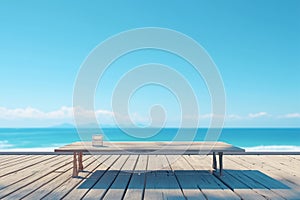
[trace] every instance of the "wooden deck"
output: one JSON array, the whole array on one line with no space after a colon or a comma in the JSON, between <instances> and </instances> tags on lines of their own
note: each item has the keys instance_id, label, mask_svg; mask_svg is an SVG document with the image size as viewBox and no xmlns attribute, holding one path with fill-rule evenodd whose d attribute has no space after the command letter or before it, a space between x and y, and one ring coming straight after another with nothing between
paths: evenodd
<instances>
[{"instance_id":1,"label":"wooden deck","mask_svg":"<svg viewBox=\"0 0 300 200\"><path fill-rule=\"evenodd\" d=\"M300 199L300 155L227 155L224 159L224 175L220 177L211 173L211 156L187 155L178 156L170 155L98 155L94 157L86 154L83 161L85 171L79 173L79 178L72 178L72 155L0 155L0 199L118 199L224 199Z\"/></svg>"}]
</instances>

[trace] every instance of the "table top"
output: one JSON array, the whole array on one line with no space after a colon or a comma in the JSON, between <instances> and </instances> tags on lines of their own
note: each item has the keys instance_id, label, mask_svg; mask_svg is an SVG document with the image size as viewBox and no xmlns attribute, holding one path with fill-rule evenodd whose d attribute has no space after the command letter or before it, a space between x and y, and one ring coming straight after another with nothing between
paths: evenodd
<instances>
[{"instance_id":1,"label":"table top","mask_svg":"<svg viewBox=\"0 0 300 200\"><path fill-rule=\"evenodd\" d=\"M222 142L147 142L110 142L104 141L102 146L93 146L91 142L77 142L63 146L59 148L55 149L55 152L88 152L100 154L118 154L122 155L127 154L146 154L151 155L164 154L196 154L194 155L203 154L208 154L212 152L222 152L226 153L245 152L245 150L241 148Z\"/></svg>"}]
</instances>

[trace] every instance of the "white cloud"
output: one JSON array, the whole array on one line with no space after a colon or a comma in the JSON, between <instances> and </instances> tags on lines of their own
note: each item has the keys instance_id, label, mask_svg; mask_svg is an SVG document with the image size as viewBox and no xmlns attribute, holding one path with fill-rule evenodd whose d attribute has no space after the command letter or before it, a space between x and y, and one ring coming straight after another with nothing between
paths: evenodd
<instances>
[{"instance_id":1,"label":"white cloud","mask_svg":"<svg viewBox=\"0 0 300 200\"><path fill-rule=\"evenodd\" d=\"M73 107L69 107L63 106L60 109L48 112L45 112L35 108L30 107L24 108L9 109L4 107L0 107L0 119L10 120L21 119L73 119ZM106 116L113 116L113 112L105 110L96 110L95 113L97 117ZM94 113L93 111L89 111L81 109L79 111L82 116L89 116Z\"/></svg>"},{"instance_id":2,"label":"white cloud","mask_svg":"<svg viewBox=\"0 0 300 200\"><path fill-rule=\"evenodd\" d=\"M251 113L247 116L250 118L256 118L268 116L270 115L266 112L259 112L257 113Z\"/></svg>"},{"instance_id":3,"label":"white cloud","mask_svg":"<svg viewBox=\"0 0 300 200\"><path fill-rule=\"evenodd\" d=\"M59 109L54 111L53 111L46 113L48 112L40 112L43 113L42 116L42 117L46 119L57 119L72 118L73 116L73 108L71 107L66 107L64 106Z\"/></svg>"},{"instance_id":4,"label":"white cloud","mask_svg":"<svg viewBox=\"0 0 300 200\"><path fill-rule=\"evenodd\" d=\"M291 113L284 115L278 117L281 118L300 118L300 113Z\"/></svg>"}]
</instances>

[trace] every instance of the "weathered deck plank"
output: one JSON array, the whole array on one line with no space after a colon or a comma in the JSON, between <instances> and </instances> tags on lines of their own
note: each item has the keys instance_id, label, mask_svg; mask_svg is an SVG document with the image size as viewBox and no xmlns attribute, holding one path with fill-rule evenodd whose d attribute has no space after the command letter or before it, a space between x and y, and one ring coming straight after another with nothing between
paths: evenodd
<instances>
[{"instance_id":1,"label":"weathered deck plank","mask_svg":"<svg viewBox=\"0 0 300 200\"><path fill-rule=\"evenodd\" d=\"M129 200L139 200L143 198L144 191L145 185L146 171L147 173L148 156L146 155L140 155L138 158L135 168L135 170L130 181L127 189L125 192L125 194L124 199Z\"/></svg>"},{"instance_id":2,"label":"weathered deck plank","mask_svg":"<svg viewBox=\"0 0 300 200\"><path fill-rule=\"evenodd\" d=\"M144 199L176 199L185 199L178 183L175 176L170 167L168 161L164 155L149 155L148 168L146 169L150 172L147 172L146 177L146 185L145 190Z\"/></svg>"},{"instance_id":3,"label":"weathered deck plank","mask_svg":"<svg viewBox=\"0 0 300 200\"><path fill-rule=\"evenodd\" d=\"M290 155L286 155L294 159L295 160L299 161L300 163L300 156Z\"/></svg>"},{"instance_id":4,"label":"weathered deck plank","mask_svg":"<svg viewBox=\"0 0 300 200\"><path fill-rule=\"evenodd\" d=\"M115 179L118 175L120 172L120 171L126 162L129 156L127 155L123 155L111 166L111 170L106 170L101 178L96 183L88 192L84 197L83 199L87 199L91 200L98 199L102 199L105 195L108 190L111 186Z\"/></svg>"},{"instance_id":5,"label":"weathered deck plank","mask_svg":"<svg viewBox=\"0 0 300 200\"><path fill-rule=\"evenodd\" d=\"M179 184L182 191L185 197L190 200L197 199L205 200L206 198L205 196L198 187L197 180L194 176L196 172L195 171L189 163L181 156L169 156L168 154L167 158L171 168L173 171Z\"/></svg>"},{"instance_id":6,"label":"weathered deck plank","mask_svg":"<svg viewBox=\"0 0 300 200\"><path fill-rule=\"evenodd\" d=\"M133 172L135 168L135 166L137 162L138 156L136 155L130 155L130 156L122 168L122 171L120 171L115 180L111 186L108 190L106 194L103 199L110 200L108 199L113 199L117 200L119 199L121 200L125 194L128 184L131 178Z\"/></svg>"}]
</instances>

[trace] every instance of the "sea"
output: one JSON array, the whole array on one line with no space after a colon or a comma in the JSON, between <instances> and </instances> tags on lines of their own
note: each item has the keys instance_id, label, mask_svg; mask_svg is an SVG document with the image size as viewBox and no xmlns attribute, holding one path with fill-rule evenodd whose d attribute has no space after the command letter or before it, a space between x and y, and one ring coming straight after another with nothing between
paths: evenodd
<instances>
[{"instance_id":1,"label":"sea","mask_svg":"<svg viewBox=\"0 0 300 200\"><path fill-rule=\"evenodd\" d=\"M99 129L86 129L78 131L77 129L73 128L0 128L0 152L9 151L40 151L51 152L56 148L77 141L87 141L92 140L92 136L96 134L103 134L106 141L172 141L176 138L183 141L189 140L198 141L204 141L207 137L207 129L203 128L195 129L182 129L174 128L152 129L138 129L126 131L118 128L104 128L99 131ZM246 149L246 151L300 151L300 128L223 128L218 138L214 136L214 140L226 142ZM177 137L180 131L181 137Z\"/></svg>"}]
</instances>

